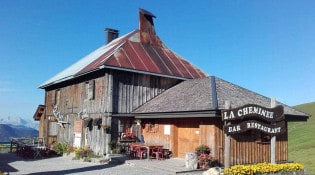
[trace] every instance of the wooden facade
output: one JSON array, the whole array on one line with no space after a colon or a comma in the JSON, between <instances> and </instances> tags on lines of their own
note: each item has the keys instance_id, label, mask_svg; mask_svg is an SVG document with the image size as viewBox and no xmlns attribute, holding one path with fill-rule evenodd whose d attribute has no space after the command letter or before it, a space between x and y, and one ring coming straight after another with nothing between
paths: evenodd
<instances>
[{"instance_id":1,"label":"wooden facade","mask_svg":"<svg viewBox=\"0 0 315 175\"><path fill-rule=\"evenodd\" d=\"M40 121L46 125L43 128L44 132L40 133L40 137L46 137L48 144L54 141L64 141L76 146L88 146L94 151L100 154L104 154L109 151L108 144L112 139L118 139L120 132L117 123L119 119L111 117L114 114L119 114L123 116L130 114L133 110L159 94L168 88L179 82L179 80L154 76L121 71L105 70L93 75L93 77L87 76L70 83L62 84L46 91L45 102L46 106L45 115L46 121ZM111 129L111 133L108 133L98 125L94 125L89 129L83 124L79 130L75 131L77 121L83 120L83 123L89 119L101 120L101 125L108 125ZM57 130L58 131L51 131L51 127ZM55 135L51 135L51 132L58 133Z\"/></svg>"},{"instance_id":2,"label":"wooden facade","mask_svg":"<svg viewBox=\"0 0 315 175\"><path fill-rule=\"evenodd\" d=\"M150 123L153 119L142 119L142 133L147 144L157 144L162 145L173 152L173 157L179 157L184 158L187 152L195 152L195 148L201 144L205 144L210 146L212 155L217 158L220 163L224 164L224 147L225 149L224 140L223 123L220 117L210 117L198 118L190 117L192 118L154 119L155 124L154 128L150 130ZM265 142L261 141L261 132L250 131L236 136L231 136L230 155L230 165L241 164L248 164L270 162L270 141ZM277 137L276 148L276 161L280 162L288 160L287 137L287 131L285 133ZM165 133L167 128L170 128L170 133Z\"/></svg>"}]
</instances>

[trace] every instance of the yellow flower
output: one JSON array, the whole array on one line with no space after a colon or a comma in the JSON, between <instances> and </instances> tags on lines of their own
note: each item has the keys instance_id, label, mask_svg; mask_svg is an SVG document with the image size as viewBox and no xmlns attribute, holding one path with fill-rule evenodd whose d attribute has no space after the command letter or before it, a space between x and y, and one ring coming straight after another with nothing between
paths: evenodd
<instances>
[{"instance_id":1,"label":"yellow flower","mask_svg":"<svg viewBox=\"0 0 315 175\"><path fill-rule=\"evenodd\" d=\"M236 175L240 174L245 175L249 175L255 173L276 173L281 171L286 172L301 170L304 170L304 166L302 164L296 163L289 163L279 164L261 163L257 163L259 164L249 165L235 165L231 167L224 170L224 173L227 175Z\"/></svg>"}]
</instances>

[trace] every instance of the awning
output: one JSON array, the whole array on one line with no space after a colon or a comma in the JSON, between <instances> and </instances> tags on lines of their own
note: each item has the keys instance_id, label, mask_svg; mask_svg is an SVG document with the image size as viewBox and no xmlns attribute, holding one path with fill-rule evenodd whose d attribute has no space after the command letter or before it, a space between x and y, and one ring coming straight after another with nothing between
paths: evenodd
<instances>
[{"instance_id":1,"label":"awning","mask_svg":"<svg viewBox=\"0 0 315 175\"><path fill-rule=\"evenodd\" d=\"M39 121L43 114L45 110L45 105L39 105L37 108L37 109L33 117L34 120Z\"/></svg>"}]
</instances>

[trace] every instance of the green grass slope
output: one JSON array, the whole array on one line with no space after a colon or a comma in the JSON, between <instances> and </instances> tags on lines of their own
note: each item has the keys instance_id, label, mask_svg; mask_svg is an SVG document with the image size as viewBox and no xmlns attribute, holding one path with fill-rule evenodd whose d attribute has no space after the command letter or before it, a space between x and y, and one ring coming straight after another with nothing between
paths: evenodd
<instances>
[{"instance_id":1,"label":"green grass slope","mask_svg":"<svg viewBox=\"0 0 315 175\"><path fill-rule=\"evenodd\" d=\"M306 113L311 114L311 116L308 120L307 122L289 122L288 127L289 160L303 164L308 174L315 174L315 102L311 102L313 103L308 103L296 106L294 108Z\"/></svg>"}]
</instances>

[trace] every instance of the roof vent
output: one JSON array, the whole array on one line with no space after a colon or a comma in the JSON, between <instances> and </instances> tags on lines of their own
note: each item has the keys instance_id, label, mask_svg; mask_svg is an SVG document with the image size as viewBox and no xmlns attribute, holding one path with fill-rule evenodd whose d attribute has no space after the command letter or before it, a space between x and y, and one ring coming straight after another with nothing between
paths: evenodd
<instances>
[{"instance_id":1,"label":"roof vent","mask_svg":"<svg viewBox=\"0 0 315 175\"><path fill-rule=\"evenodd\" d=\"M117 38L118 38L119 34L119 31L114 29L109 28L105 28L106 36L106 44L110 43L111 41Z\"/></svg>"},{"instance_id":2,"label":"roof vent","mask_svg":"<svg viewBox=\"0 0 315 175\"><path fill-rule=\"evenodd\" d=\"M150 12L146 10L140 8L139 11L139 23L140 37L140 41L143 43L159 46L163 45L162 44L160 40L156 35L155 29L154 27L153 18L155 18L155 16Z\"/></svg>"},{"instance_id":3,"label":"roof vent","mask_svg":"<svg viewBox=\"0 0 315 175\"><path fill-rule=\"evenodd\" d=\"M155 31L154 27L153 18L155 18L155 17L152 13L140 8L139 11L139 17L140 19L139 28L141 32L146 32L150 34L155 35Z\"/></svg>"}]
</instances>

